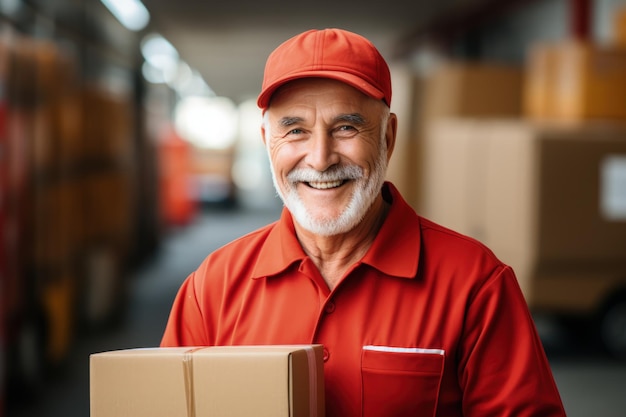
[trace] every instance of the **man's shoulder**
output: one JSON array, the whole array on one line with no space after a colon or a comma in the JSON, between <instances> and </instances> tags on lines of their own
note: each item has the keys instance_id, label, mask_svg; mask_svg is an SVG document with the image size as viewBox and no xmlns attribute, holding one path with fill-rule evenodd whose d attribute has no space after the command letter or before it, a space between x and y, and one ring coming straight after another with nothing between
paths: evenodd
<instances>
[{"instance_id":1,"label":"man's shoulder","mask_svg":"<svg viewBox=\"0 0 626 417\"><path fill-rule=\"evenodd\" d=\"M465 234L426 218L420 216L420 227L423 244L429 252L438 252L461 259L474 259L478 256L490 259L494 262L500 264L501 262L496 256L491 249L478 239L467 234Z\"/></svg>"}]
</instances>

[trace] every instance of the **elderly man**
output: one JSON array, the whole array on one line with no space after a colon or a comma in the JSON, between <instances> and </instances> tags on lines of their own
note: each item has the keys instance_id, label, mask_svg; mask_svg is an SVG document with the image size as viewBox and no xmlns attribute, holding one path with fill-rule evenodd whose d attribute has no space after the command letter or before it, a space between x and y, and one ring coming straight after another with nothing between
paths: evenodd
<instances>
[{"instance_id":1,"label":"elderly man","mask_svg":"<svg viewBox=\"0 0 626 417\"><path fill-rule=\"evenodd\" d=\"M258 104L265 114L261 131L269 154L275 187L285 206L280 219L213 252L184 282L175 300L161 346L176 346L323 343L327 414L331 417L372 416L565 416L564 410L545 355L513 271L482 244L416 215L392 184L385 181L386 168L394 148L397 120L390 108L392 91L388 65L373 45L365 38L340 29L310 30L284 42L268 58Z\"/></svg>"}]
</instances>

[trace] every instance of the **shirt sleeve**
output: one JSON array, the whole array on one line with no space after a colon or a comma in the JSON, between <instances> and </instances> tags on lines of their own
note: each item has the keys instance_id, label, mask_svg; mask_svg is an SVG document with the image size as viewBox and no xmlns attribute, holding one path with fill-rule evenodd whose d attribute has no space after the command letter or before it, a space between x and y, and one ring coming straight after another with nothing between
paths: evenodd
<instances>
[{"instance_id":1,"label":"shirt sleeve","mask_svg":"<svg viewBox=\"0 0 626 417\"><path fill-rule=\"evenodd\" d=\"M195 272L184 281L179 290L173 303L160 346L165 347L192 346L204 346L209 345L204 321L202 312L198 302L195 286Z\"/></svg>"},{"instance_id":2,"label":"shirt sleeve","mask_svg":"<svg viewBox=\"0 0 626 417\"><path fill-rule=\"evenodd\" d=\"M459 381L463 390L463 404L464 416L498 416L535 417L566 416L544 349L513 271L510 267L506 266L498 269L492 277L479 289L467 308L467 317L459 360Z\"/></svg>"}]
</instances>

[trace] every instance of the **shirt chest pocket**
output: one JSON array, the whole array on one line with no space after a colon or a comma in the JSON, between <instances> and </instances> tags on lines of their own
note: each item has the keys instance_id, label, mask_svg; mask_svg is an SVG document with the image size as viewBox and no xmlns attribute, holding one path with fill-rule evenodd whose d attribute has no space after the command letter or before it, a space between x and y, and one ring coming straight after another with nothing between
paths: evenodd
<instances>
[{"instance_id":1,"label":"shirt chest pocket","mask_svg":"<svg viewBox=\"0 0 626 417\"><path fill-rule=\"evenodd\" d=\"M402 417L407 416L418 417L429 417L435 415L439 391L443 373L445 352L438 349L403 348L379 346L363 346L361 364L363 417Z\"/></svg>"}]
</instances>

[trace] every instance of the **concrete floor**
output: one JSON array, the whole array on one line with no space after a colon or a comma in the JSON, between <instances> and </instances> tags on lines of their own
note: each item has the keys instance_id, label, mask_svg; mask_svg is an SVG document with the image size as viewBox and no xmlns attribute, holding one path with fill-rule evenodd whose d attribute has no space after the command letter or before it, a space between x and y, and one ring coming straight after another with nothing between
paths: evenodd
<instances>
[{"instance_id":1,"label":"concrete floor","mask_svg":"<svg viewBox=\"0 0 626 417\"><path fill-rule=\"evenodd\" d=\"M26 404L12 407L5 417L89 417L89 353L126 348L158 346L159 342L175 292L184 278L199 264L206 254L234 238L276 219L279 214L277 209L258 210L214 210L203 213L192 226L172 232L164 241L158 256L138 270L132 281L130 307L127 320L122 326L106 332L79 339L73 350L73 358L62 375L56 375L46 386L42 395ZM570 343L556 332L549 322L539 319L538 326L545 338L546 350L569 417L626 417L626 363L620 363L599 353L591 347Z\"/></svg>"}]
</instances>

